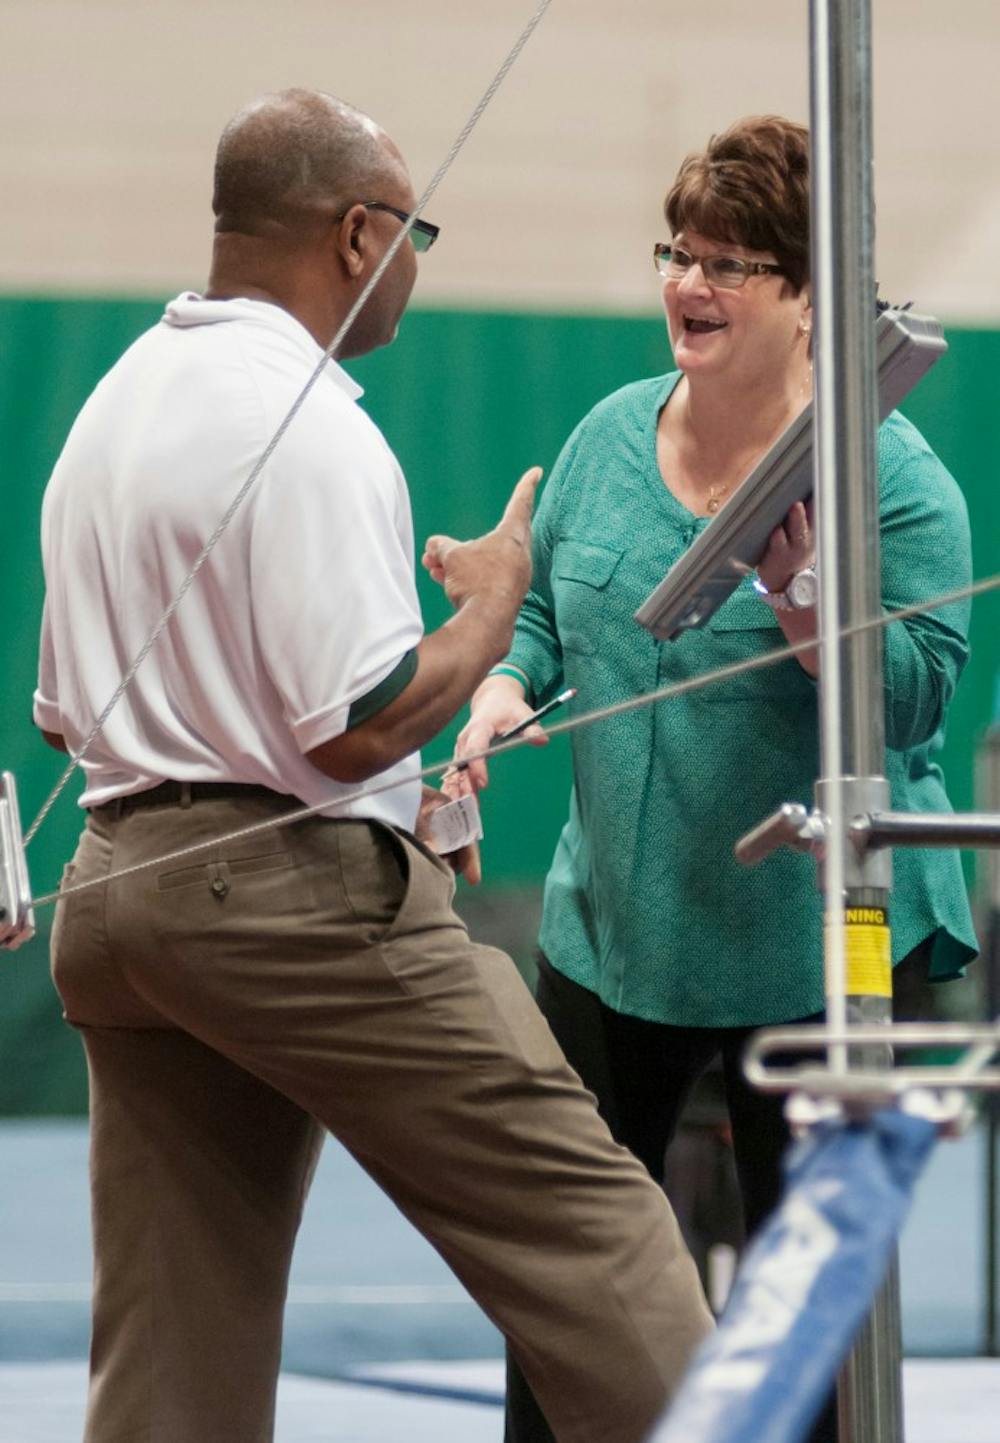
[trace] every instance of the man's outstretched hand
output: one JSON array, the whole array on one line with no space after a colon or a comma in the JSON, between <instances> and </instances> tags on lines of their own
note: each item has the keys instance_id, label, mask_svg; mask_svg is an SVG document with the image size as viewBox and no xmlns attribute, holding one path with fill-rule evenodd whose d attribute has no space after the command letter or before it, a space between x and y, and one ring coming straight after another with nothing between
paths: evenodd
<instances>
[{"instance_id":1,"label":"man's outstretched hand","mask_svg":"<svg viewBox=\"0 0 1000 1443\"><path fill-rule=\"evenodd\" d=\"M531 520L536 490L542 475L541 467L533 467L523 475L515 487L498 525L482 537L464 543L442 535L431 536L426 542L422 563L434 580L441 584L453 606L460 609L471 596L483 596L510 608L515 615L531 581Z\"/></svg>"}]
</instances>

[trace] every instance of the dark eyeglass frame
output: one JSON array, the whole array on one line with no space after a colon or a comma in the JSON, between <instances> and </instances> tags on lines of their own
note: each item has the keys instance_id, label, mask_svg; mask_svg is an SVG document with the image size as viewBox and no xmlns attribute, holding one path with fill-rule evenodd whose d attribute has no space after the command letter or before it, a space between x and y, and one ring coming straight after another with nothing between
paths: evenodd
<instances>
[{"instance_id":1,"label":"dark eyeglass frame","mask_svg":"<svg viewBox=\"0 0 1000 1443\"><path fill-rule=\"evenodd\" d=\"M414 220L409 236L417 253L424 253L430 249L440 234L440 227L421 218ZM404 224L408 223L411 214L386 203L378 201L361 202L365 209L382 211L391 214Z\"/></svg>"},{"instance_id":2,"label":"dark eyeglass frame","mask_svg":"<svg viewBox=\"0 0 1000 1443\"><path fill-rule=\"evenodd\" d=\"M653 246L654 266L659 274L668 279L680 279L689 272L691 266L672 274L669 266L676 250L689 257L692 263L700 266L708 285L731 289L742 288L751 275L766 274L784 274L783 268L780 264L754 261L747 261L742 258L721 253L699 257L682 247L676 247L669 243L659 242ZM717 268L713 263L723 261L731 265L738 265L741 269L737 276L722 278L717 273L713 275Z\"/></svg>"}]
</instances>

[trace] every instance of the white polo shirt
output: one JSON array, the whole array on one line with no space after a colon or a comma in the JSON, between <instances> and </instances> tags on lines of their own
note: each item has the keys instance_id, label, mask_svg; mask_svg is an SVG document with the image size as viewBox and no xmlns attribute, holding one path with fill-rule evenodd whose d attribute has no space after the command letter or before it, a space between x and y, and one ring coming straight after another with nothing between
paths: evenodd
<instances>
[{"instance_id":1,"label":"white polo shirt","mask_svg":"<svg viewBox=\"0 0 1000 1443\"><path fill-rule=\"evenodd\" d=\"M363 714L403 688L423 629L415 588L411 513L403 473L378 429L356 402L361 389L331 361L83 762L87 785L80 804L92 806L167 780L258 783L311 804L335 803L358 787L339 785L311 766L302 753L345 731L352 705ZM45 493L41 536L47 589L34 720L77 750L320 359L322 349L291 315L277 306L251 300L206 301L188 293L169 304L161 322L139 338L98 386L77 418ZM369 783L404 782L370 801L338 806L338 814L370 816L412 829L420 796L415 754Z\"/></svg>"}]
</instances>

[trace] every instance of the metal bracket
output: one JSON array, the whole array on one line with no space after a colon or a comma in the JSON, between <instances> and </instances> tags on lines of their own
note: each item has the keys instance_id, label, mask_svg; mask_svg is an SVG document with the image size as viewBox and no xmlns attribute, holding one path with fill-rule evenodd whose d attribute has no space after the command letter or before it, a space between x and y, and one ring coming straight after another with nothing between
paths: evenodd
<instances>
[{"instance_id":1,"label":"metal bracket","mask_svg":"<svg viewBox=\"0 0 1000 1443\"><path fill-rule=\"evenodd\" d=\"M891 804L890 787L887 778L880 776L847 776L837 779L818 779L815 785L815 800L818 809L827 814L833 811L832 800L834 788L839 789L848 845L843 856L844 884L847 889L881 889L887 892L892 888L892 852L888 849L877 849L869 845L869 833L865 825L871 813L888 809ZM817 878L821 889L825 885L822 875Z\"/></svg>"},{"instance_id":2,"label":"metal bracket","mask_svg":"<svg viewBox=\"0 0 1000 1443\"><path fill-rule=\"evenodd\" d=\"M0 948L15 950L35 936L35 922L22 833L15 780L11 772L5 771L0 776Z\"/></svg>"}]
</instances>

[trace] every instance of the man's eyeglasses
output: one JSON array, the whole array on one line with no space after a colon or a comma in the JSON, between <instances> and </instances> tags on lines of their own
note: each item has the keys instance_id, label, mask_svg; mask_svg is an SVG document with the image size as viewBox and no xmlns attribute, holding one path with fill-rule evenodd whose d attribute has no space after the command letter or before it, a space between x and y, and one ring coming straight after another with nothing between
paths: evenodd
<instances>
[{"instance_id":1,"label":"man's eyeglasses","mask_svg":"<svg viewBox=\"0 0 1000 1443\"><path fill-rule=\"evenodd\" d=\"M440 227L419 218L414 222L409 234L415 250L420 253L426 252L434 244L440 232ZM381 202L362 202L366 209L387 212L404 224L410 220L410 213Z\"/></svg>"},{"instance_id":2,"label":"man's eyeglasses","mask_svg":"<svg viewBox=\"0 0 1000 1443\"><path fill-rule=\"evenodd\" d=\"M721 254L715 254L699 257L692 254L683 248L666 243L656 243L653 248L654 264L659 274L670 279L681 279L696 265L700 265L705 279L710 285L723 288L738 288L743 286L751 275L766 274L782 274L782 267L775 263L748 261L738 257Z\"/></svg>"}]
</instances>

